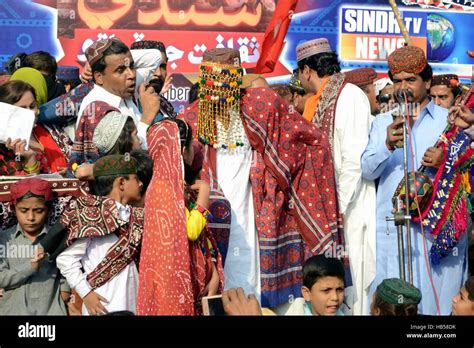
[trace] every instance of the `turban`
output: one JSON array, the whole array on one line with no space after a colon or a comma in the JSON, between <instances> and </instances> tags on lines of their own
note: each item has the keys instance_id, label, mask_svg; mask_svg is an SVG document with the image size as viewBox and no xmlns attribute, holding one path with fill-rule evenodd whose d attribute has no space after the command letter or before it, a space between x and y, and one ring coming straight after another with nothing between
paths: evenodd
<instances>
[{"instance_id":1,"label":"turban","mask_svg":"<svg viewBox=\"0 0 474 348\"><path fill-rule=\"evenodd\" d=\"M421 300L422 296L420 290L409 283L405 281L398 278L392 278L390 279L385 279L377 288L377 293L379 298L384 301L391 304L395 305L418 304Z\"/></svg>"},{"instance_id":2,"label":"turban","mask_svg":"<svg viewBox=\"0 0 474 348\"><path fill-rule=\"evenodd\" d=\"M296 50L297 54L297 60L298 62L304 59L317 54L322 53L333 53L328 40L324 38L320 38L305 42L297 46Z\"/></svg>"},{"instance_id":3,"label":"turban","mask_svg":"<svg viewBox=\"0 0 474 348\"><path fill-rule=\"evenodd\" d=\"M112 45L114 41L119 41L118 39L114 38L108 38L110 39L99 40L95 42L87 48L85 54L89 64L91 66L98 61L104 56L104 52Z\"/></svg>"},{"instance_id":4,"label":"turban","mask_svg":"<svg viewBox=\"0 0 474 348\"><path fill-rule=\"evenodd\" d=\"M132 174L137 174L137 162L134 158L130 156L118 155L109 155L98 159L93 166L93 176L96 178L103 176L115 175L116 176Z\"/></svg>"},{"instance_id":5,"label":"turban","mask_svg":"<svg viewBox=\"0 0 474 348\"><path fill-rule=\"evenodd\" d=\"M392 75L397 74L403 71L409 73L418 74L422 72L428 64L424 51L421 48L413 46L406 46L399 48L393 52L388 56L388 63L389 69Z\"/></svg>"},{"instance_id":6,"label":"turban","mask_svg":"<svg viewBox=\"0 0 474 348\"><path fill-rule=\"evenodd\" d=\"M116 111L111 111L104 116L99 122L96 127L94 131L93 138L93 143L96 147L100 155L102 156L106 154L113 148L122 132L122 130L129 116Z\"/></svg>"},{"instance_id":7,"label":"turban","mask_svg":"<svg viewBox=\"0 0 474 348\"><path fill-rule=\"evenodd\" d=\"M448 87L451 88L457 87L459 84L459 78L457 75L453 74L444 74L440 75L434 76L431 82L431 87L439 85L443 85Z\"/></svg>"},{"instance_id":8,"label":"turban","mask_svg":"<svg viewBox=\"0 0 474 348\"><path fill-rule=\"evenodd\" d=\"M362 68L358 69L355 69L344 73L346 77L345 81L346 81L355 85L359 87L362 87L373 83L377 77L377 74L375 70L371 68Z\"/></svg>"},{"instance_id":9,"label":"turban","mask_svg":"<svg viewBox=\"0 0 474 348\"><path fill-rule=\"evenodd\" d=\"M165 46L162 42L158 41L150 40L144 40L142 41L138 41L131 44L130 49L134 50L137 49L156 49L166 54L166 50Z\"/></svg>"},{"instance_id":10,"label":"turban","mask_svg":"<svg viewBox=\"0 0 474 348\"><path fill-rule=\"evenodd\" d=\"M51 185L48 181L37 178L26 178L16 182L12 185L10 190L11 194L11 200L15 203L29 192L35 195L44 197L45 201L49 201L52 200L53 196Z\"/></svg>"}]
</instances>

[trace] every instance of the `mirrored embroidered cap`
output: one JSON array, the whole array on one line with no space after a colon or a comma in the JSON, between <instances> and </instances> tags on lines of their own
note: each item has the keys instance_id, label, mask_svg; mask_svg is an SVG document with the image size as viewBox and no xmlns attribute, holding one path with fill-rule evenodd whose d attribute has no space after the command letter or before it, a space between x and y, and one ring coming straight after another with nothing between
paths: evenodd
<instances>
[{"instance_id":1,"label":"mirrored embroidered cap","mask_svg":"<svg viewBox=\"0 0 474 348\"><path fill-rule=\"evenodd\" d=\"M439 85L443 85L448 87L451 88L458 87L460 82L459 83L459 78L457 75L453 74L441 74L443 75L439 75L433 76L431 83L431 87Z\"/></svg>"},{"instance_id":2,"label":"mirrored embroidered cap","mask_svg":"<svg viewBox=\"0 0 474 348\"><path fill-rule=\"evenodd\" d=\"M324 38L319 38L317 39L311 40L303 43L297 46L296 50L297 56L297 60L298 62L304 59L320 53L333 53L328 40Z\"/></svg>"},{"instance_id":3,"label":"mirrored embroidered cap","mask_svg":"<svg viewBox=\"0 0 474 348\"><path fill-rule=\"evenodd\" d=\"M109 155L100 158L94 163L93 168L93 176L96 178L102 176L117 175L137 174L137 161L133 157L124 155Z\"/></svg>"},{"instance_id":4,"label":"mirrored embroidered cap","mask_svg":"<svg viewBox=\"0 0 474 348\"><path fill-rule=\"evenodd\" d=\"M388 56L388 63L389 69L392 74L397 74L403 71L409 73L418 74L422 72L428 64L425 53L421 48L414 46L404 46L397 49Z\"/></svg>"},{"instance_id":5,"label":"mirrored embroidered cap","mask_svg":"<svg viewBox=\"0 0 474 348\"><path fill-rule=\"evenodd\" d=\"M91 66L99 60L104 56L104 52L112 45L114 41L121 41L116 38L110 38L108 39L98 40L91 45L87 48L85 54L88 62Z\"/></svg>"},{"instance_id":6,"label":"mirrored embroidered cap","mask_svg":"<svg viewBox=\"0 0 474 348\"><path fill-rule=\"evenodd\" d=\"M380 299L391 304L398 305L415 304L419 304L421 300L422 295L420 290L409 283L401 279L398 278L384 279L381 284L377 288L377 293Z\"/></svg>"},{"instance_id":7,"label":"mirrored embroidered cap","mask_svg":"<svg viewBox=\"0 0 474 348\"><path fill-rule=\"evenodd\" d=\"M377 74L375 70L371 68L358 68L360 69L356 69L345 72L344 73L346 77L346 81L355 85L359 87L362 87L371 84L376 80L377 76Z\"/></svg>"}]
</instances>

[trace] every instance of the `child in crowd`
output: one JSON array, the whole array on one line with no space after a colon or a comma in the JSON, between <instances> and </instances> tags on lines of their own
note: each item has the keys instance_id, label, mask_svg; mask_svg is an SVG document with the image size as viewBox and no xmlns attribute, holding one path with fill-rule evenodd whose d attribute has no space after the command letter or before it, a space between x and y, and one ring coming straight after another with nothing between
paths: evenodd
<instances>
[{"instance_id":1,"label":"child in crowd","mask_svg":"<svg viewBox=\"0 0 474 348\"><path fill-rule=\"evenodd\" d=\"M303 266L303 281L302 292L303 298L297 298L289 301L288 305L279 307L277 311L279 315L304 315L327 316L340 316L344 315L341 308L344 300L344 290L345 286L344 281L345 273L343 264L339 259L326 257L324 254L313 256L306 260Z\"/></svg>"},{"instance_id":2,"label":"child in crowd","mask_svg":"<svg viewBox=\"0 0 474 348\"><path fill-rule=\"evenodd\" d=\"M130 207L129 203L140 201L142 185L137 175L137 162L132 156L110 155L98 159L93 165L94 187L97 196L89 195L78 198L74 207L65 212L61 221L69 233L66 242L67 249L56 258L58 266L70 285L83 300L82 315L101 315L109 312L127 310L135 313L138 282L137 264L143 229L143 209Z\"/></svg>"},{"instance_id":3,"label":"child in crowd","mask_svg":"<svg viewBox=\"0 0 474 348\"><path fill-rule=\"evenodd\" d=\"M76 135L72 153L69 163L71 171L76 177L82 180L93 180L92 165L97 159L106 155L120 154L124 155L134 150L140 149L141 144L136 126L132 118L111 107L107 104L102 102L94 102L85 110L84 114L91 115L91 117L82 117L76 131Z\"/></svg>"},{"instance_id":4,"label":"child in crowd","mask_svg":"<svg viewBox=\"0 0 474 348\"><path fill-rule=\"evenodd\" d=\"M474 316L474 276L470 276L465 283L464 287L460 290L459 294L454 297L452 303L452 315L457 316L463 315Z\"/></svg>"},{"instance_id":5,"label":"child in crowd","mask_svg":"<svg viewBox=\"0 0 474 348\"><path fill-rule=\"evenodd\" d=\"M384 279L381 284L377 287L371 306L371 314L377 316L413 316L418 314L418 304L420 303L422 296L420 290L404 280L398 278Z\"/></svg>"},{"instance_id":6,"label":"child in crowd","mask_svg":"<svg viewBox=\"0 0 474 348\"><path fill-rule=\"evenodd\" d=\"M52 193L50 185L47 181L36 178L26 178L11 185L11 197L15 207L15 211L18 222L16 226L0 233L0 245L3 252L0 256L0 288L4 288L4 295L0 300L0 314L5 315L66 315L67 313L65 301L69 298L70 288L60 274L56 264L44 260L45 255L42 249L35 245L38 237L47 234L48 230L45 225L51 207Z\"/></svg>"}]
</instances>

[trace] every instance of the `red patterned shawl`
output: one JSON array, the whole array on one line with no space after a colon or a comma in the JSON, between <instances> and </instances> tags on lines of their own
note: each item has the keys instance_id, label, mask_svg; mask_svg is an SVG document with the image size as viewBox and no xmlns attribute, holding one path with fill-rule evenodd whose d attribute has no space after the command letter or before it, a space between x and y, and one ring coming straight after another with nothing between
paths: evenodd
<instances>
[{"instance_id":1,"label":"red patterned shawl","mask_svg":"<svg viewBox=\"0 0 474 348\"><path fill-rule=\"evenodd\" d=\"M204 255L201 249L201 245L206 242L206 234L204 230L197 242L189 242L186 231L185 205L184 198L184 178L183 162L180 149L178 128L174 122L165 120L154 125L148 130L147 139L150 154L154 162L154 175L147 191L145 202L145 233L143 241L140 262L139 288L137 306L137 315L192 315L201 314L201 299L204 293L204 289L210 279L212 268L209 270L209 254ZM219 257L218 265L221 275L221 288L223 284L223 274Z\"/></svg>"},{"instance_id":2,"label":"red patterned shawl","mask_svg":"<svg viewBox=\"0 0 474 348\"><path fill-rule=\"evenodd\" d=\"M143 231L143 221L144 217L142 208L131 208L130 220L128 222L121 220L118 211L115 200L109 198L90 195L86 195L78 198L76 202L68 210L64 212L61 218L61 223L68 229L68 237L66 241L66 246L70 246L76 239L83 238L104 236L115 233L119 239L108 251L107 254L92 272L87 275L87 280L93 289L98 288L120 273L130 262L134 261L138 264L138 259Z\"/></svg>"},{"instance_id":3,"label":"red patterned shawl","mask_svg":"<svg viewBox=\"0 0 474 348\"><path fill-rule=\"evenodd\" d=\"M290 113L280 97L275 93L264 88L254 88L245 90L242 96L241 106L243 123L256 159L251 169L251 180L260 250L261 298L262 306L274 307L287 301L290 296L300 296L302 277L301 270L302 264L309 255L322 253L326 248L334 248L343 243L342 229L338 226L339 216L332 158L327 137L314 125L306 121L297 113ZM215 174L215 150L206 146L204 163L212 174L202 179L211 179L211 185L218 186ZM187 109L183 115L184 119L196 128L197 114L197 101Z\"/></svg>"}]
</instances>

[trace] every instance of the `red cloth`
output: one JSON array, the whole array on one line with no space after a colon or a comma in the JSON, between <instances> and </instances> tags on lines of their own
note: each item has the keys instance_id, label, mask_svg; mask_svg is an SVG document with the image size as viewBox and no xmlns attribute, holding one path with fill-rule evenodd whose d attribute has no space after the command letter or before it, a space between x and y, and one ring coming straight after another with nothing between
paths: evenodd
<instances>
[{"instance_id":1,"label":"red cloth","mask_svg":"<svg viewBox=\"0 0 474 348\"><path fill-rule=\"evenodd\" d=\"M167 120L157 123L148 129L147 140L150 155L154 161L154 174L146 194L145 203L145 217L144 232L140 260L139 286L137 304L137 315L191 315L200 314L201 299L204 293L204 289L211 276L212 267L208 262L208 257L203 254L201 247L208 237L213 241L212 237L204 231L196 242L190 242L187 237L186 227L184 191L183 162L179 141L179 130L174 122ZM221 288L223 285L222 268L218 257L218 270L221 274Z\"/></svg>"},{"instance_id":2,"label":"red cloth","mask_svg":"<svg viewBox=\"0 0 474 348\"><path fill-rule=\"evenodd\" d=\"M295 10L298 0L287 0L283 1L278 1L273 15L264 37L261 54L254 72L258 74L274 72L273 71L284 46L284 40L289 26L291 22L291 17Z\"/></svg>"},{"instance_id":3,"label":"red cloth","mask_svg":"<svg viewBox=\"0 0 474 348\"><path fill-rule=\"evenodd\" d=\"M58 172L62 168L66 168L67 166L66 158L58 145L54 140L50 133L41 125L37 124L33 130L34 134L39 142L43 145L44 149L44 154L48 162L51 172Z\"/></svg>"},{"instance_id":4,"label":"red cloth","mask_svg":"<svg viewBox=\"0 0 474 348\"><path fill-rule=\"evenodd\" d=\"M334 249L343 242L342 229L338 227L339 215L334 172L330 147L327 136L313 124L305 120L297 113L291 113L277 94L271 90L263 88L246 89L241 98L241 114L246 133L252 147L255 151L250 177L254 202L255 216L260 249L261 294L262 306L274 307L287 301L290 295L300 297L302 281L301 267L305 259L311 255L322 253L325 248ZM209 182L214 191L222 195L219 200L221 211L229 205L217 183L215 148L204 146L204 154L203 179ZM198 100L186 109L182 117L196 130L198 110ZM228 230L212 230L218 240L221 253L225 255L229 236Z\"/></svg>"},{"instance_id":5,"label":"red cloth","mask_svg":"<svg viewBox=\"0 0 474 348\"><path fill-rule=\"evenodd\" d=\"M27 178L20 180L11 185L10 192L11 198L14 203L20 198L23 197L26 193L30 192L34 194L40 196L44 196L45 201L50 201L53 197L52 190L51 186L49 182L38 178Z\"/></svg>"}]
</instances>

